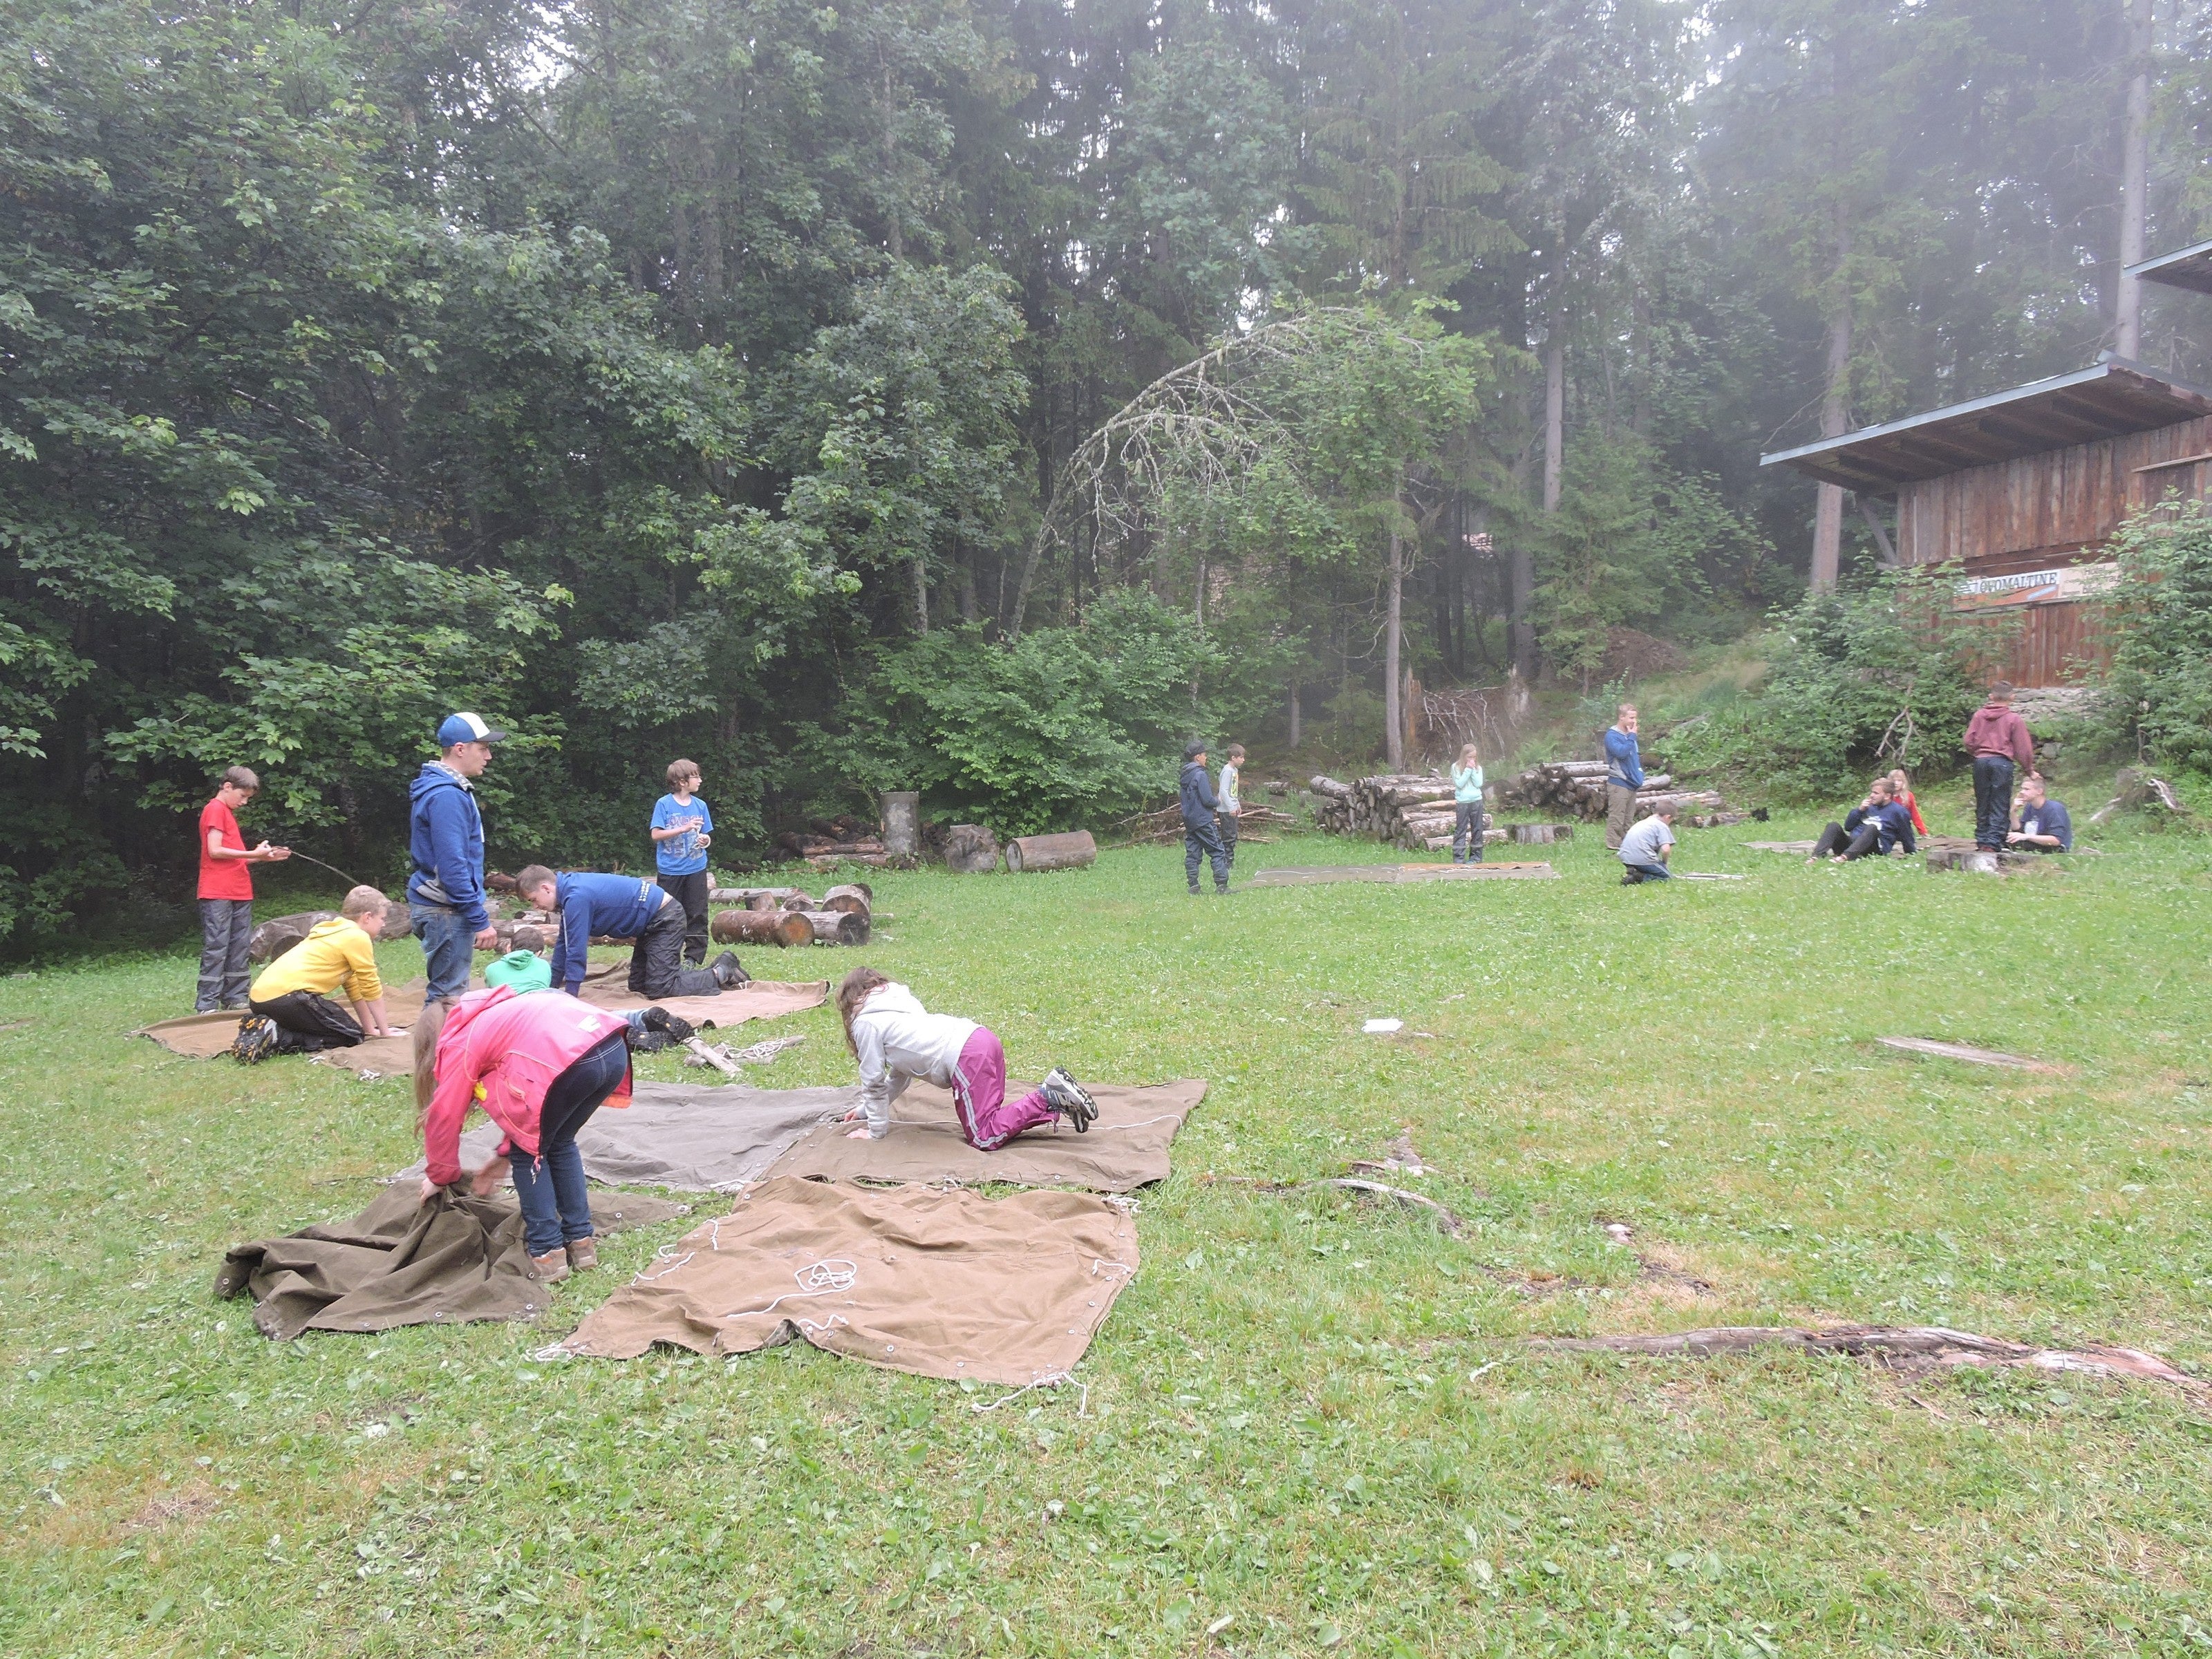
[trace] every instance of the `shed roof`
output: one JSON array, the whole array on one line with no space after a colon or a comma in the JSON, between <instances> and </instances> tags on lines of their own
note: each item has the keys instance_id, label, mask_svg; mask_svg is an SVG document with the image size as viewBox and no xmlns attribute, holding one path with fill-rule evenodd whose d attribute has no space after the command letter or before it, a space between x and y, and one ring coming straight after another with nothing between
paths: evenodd
<instances>
[{"instance_id":1,"label":"shed roof","mask_svg":"<svg viewBox=\"0 0 2212 1659\"><path fill-rule=\"evenodd\" d=\"M2207 241L2128 266L2125 273L2143 281L2154 282L2203 293L2212 294L2212 241Z\"/></svg>"},{"instance_id":2,"label":"shed roof","mask_svg":"<svg viewBox=\"0 0 2212 1659\"><path fill-rule=\"evenodd\" d=\"M1762 465L1787 465L1825 482L1873 494L1893 494L1900 485L1985 465L2166 426L2212 414L2212 394L2115 357L2082 370L1760 458Z\"/></svg>"}]
</instances>

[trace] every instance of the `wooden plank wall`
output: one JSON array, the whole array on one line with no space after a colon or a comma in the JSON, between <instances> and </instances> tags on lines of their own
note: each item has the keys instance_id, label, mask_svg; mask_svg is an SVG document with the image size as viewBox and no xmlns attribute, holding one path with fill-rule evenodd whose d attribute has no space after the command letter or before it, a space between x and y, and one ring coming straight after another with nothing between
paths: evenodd
<instances>
[{"instance_id":1,"label":"wooden plank wall","mask_svg":"<svg viewBox=\"0 0 2212 1659\"><path fill-rule=\"evenodd\" d=\"M2098 546L2135 507L2162 498L2170 489L2202 499L2212 487L2212 460L2139 474L2138 466L2212 453L2212 416L2144 432L1974 468L1900 487L1899 497L1899 557L1906 564L1936 563L1959 558L1977 572L2075 562L2094 555ZM2007 560L1993 568L1984 562L2021 553L2049 557Z\"/></svg>"}]
</instances>

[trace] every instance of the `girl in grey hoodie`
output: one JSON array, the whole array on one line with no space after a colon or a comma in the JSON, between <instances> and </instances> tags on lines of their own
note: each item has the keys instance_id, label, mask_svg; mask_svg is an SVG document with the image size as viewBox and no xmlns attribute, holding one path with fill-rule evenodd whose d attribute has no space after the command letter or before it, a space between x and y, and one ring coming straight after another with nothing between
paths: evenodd
<instances>
[{"instance_id":1,"label":"girl in grey hoodie","mask_svg":"<svg viewBox=\"0 0 2212 1659\"><path fill-rule=\"evenodd\" d=\"M1097 1115L1095 1102L1064 1069L1054 1067L1040 1087L1012 1103L1006 1100L1006 1070L1003 1046L991 1030L963 1018L928 1013L908 988L871 968L860 967L847 975L836 998L851 1049L859 1062L862 1099L846 1121L866 1121L850 1137L882 1139L890 1128L890 1103L915 1077L951 1090L963 1137L980 1150L994 1150L1024 1130L1066 1116L1081 1133Z\"/></svg>"}]
</instances>

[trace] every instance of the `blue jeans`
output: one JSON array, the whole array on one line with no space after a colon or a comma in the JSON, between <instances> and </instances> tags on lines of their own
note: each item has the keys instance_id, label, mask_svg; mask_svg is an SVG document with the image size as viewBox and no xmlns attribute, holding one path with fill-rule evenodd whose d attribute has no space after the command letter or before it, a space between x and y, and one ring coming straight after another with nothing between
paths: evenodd
<instances>
[{"instance_id":1,"label":"blue jeans","mask_svg":"<svg viewBox=\"0 0 2212 1659\"><path fill-rule=\"evenodd\" d=\"M425 1003L458 996L467 989L473 956L473 932L457 910L410 902L410 915L426 958Z\"/></svg>"},{"instance_id":2,"label":"blue jeans","mask_svg":"<svg viewBox=\"0 0 2212 1659\"><path fill-rule=\"evenodd\" d=\"M1666 866L1656 863L1642 864L1627 864L1626 868L1645 880L1665 880L1672 878Z\"/></svg>"},{"instance_id":3,"label":"blue jeans","mask_svg":"<svg viewBox=\"0 0 2212 1659\"><path fill-rule=\"evenodd\" d=\"M2009 757L1981 755L1972 760L1976 814L1975 840L1978 848L2000 850L2005 848L2009 830L2014 764Z\"/></svg>"},{"instance_id":4,"label":"blue jeans","mask_svg":"<svg viewBox=\"0 0 2212 1659\"><path fill-rule=\"evenodd\" d=\"M540 1113L538 1152L535 1158L516 1146L509 1154L529 1254L541 1258L568 1243L593 1237L587 1184L574 1136L629 1073L627 1033L617 1030L572 1062L550 1085Z\"/></svg>"},{"instance_id":5,"label":"blue jeans","mask_svg":"<svg viewBox=\"0 0 2212 1659\"><path fill-rule=\"evenodd\" d=\"M249 948L254 927L252 900L200 899L198 903L203 926L203 948L194 1011L201 1012L246 1006L249 994Z\"/></svg>"}]
</instances>

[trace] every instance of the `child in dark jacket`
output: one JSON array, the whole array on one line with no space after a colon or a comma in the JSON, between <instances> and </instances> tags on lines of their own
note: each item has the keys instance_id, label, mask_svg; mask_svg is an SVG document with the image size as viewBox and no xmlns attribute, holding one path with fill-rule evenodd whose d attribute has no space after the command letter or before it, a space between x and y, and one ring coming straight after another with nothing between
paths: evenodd
<instances>
[{"instance_id":1,"label":"child in dark jacket","mask_svg":"<svg viewBox=\"0 0 2212 1659\"><path fill-rule=\"evenodd\" d=\"M1185 831L1187 884L1191 896L1200 895L1200 869L1202 857L1211 860L1217 895L1227 893L1229 883L1229 857L1217 823L1219 807L1206 769L1207 756L1204 743L1194 740L1187 745L1180 780L1180 805Z\"/></svg>"}]
</instances>

